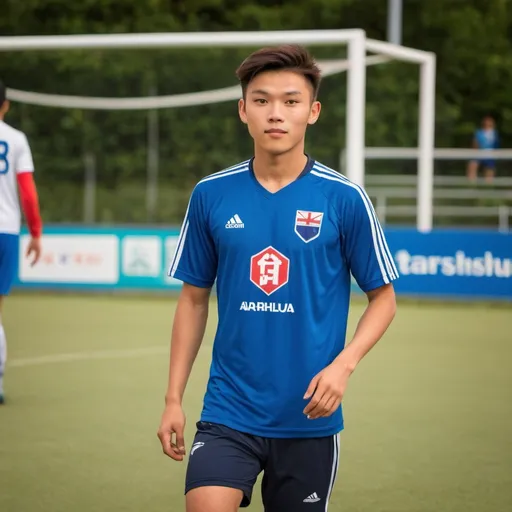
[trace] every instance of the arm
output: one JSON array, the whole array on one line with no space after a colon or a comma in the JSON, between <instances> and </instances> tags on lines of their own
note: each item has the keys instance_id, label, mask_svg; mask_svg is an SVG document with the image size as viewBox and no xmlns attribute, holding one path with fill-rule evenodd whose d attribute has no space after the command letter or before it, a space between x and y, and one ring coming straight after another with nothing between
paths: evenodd
<instances>
[{"instance_id":1,"label":"arm","mask_svg":"<svg viewBox=\"0 0 512 512\"><path fill-rule=\"evenodd\" d=\"M42 230L42 224L40 212L38 195L32 172L24 172L17 174L17 178L20 195L22 209L27 221L30 233L35 238L40 238Z\"/></svg>"},{"instance_id":2,"label":"arm","mask_svg":"<svg viewBox=\"0 0 512 512\"><path fill-rule=\"evenodd\" d=\"M184 283L178 302L173 325L171 340L168 386L165 398L165 407L160 426L157 434L160 440L164 453L175 460L182 461L185 454L184 430L186 421L182 406L182 401L186 386L192 367L197 355L204 335L208 314L208 307L210 288L201 288Z\"/></svg>"},{"instance_id":3,"label":"arm","mask_svg":"<svg viewBox=\"0 0 512 512\"><path fill-rule=\"evenodd\" d=\"M348 379L358 364L381 338L389 326L396 312L396 301L392 282L398 278L398 273L385 239L384 234L368 196L361 189L358 196L354 196L340 217L345 220L340 222L345 259L360 288L366 293L369 303L359 322L352 341L340 352L333 362L313 378L304 397L306 399L313 397L303 411L310 419L329 416L337 410L342 400L348 383Z\"/></svg>"},{"instance_id":4,"label":"arm","mask_svg":"<svg viewBox=\"0 0 512 512\"><path fill-rule=\"evenodd\" d=\"M39 208L39 200L33 176L34 166L31 150L26 136L22 135L18 151L16 157L16 173L21 202L21 206L27 222L31 236L26 255L28 258L33 252L34 256L31 265L35 265L39 259L41 252L41 247L40 240L42 229L42 223Z\"/></svg>"},{"instance_id":5,"label":"arm","mask_svg":"<svg viewBox=\"0 0 512 512\"><path fill-rule=\"evenodd\" d=\"M201 288L184 283L178 302L172 332L171 341L169 375L168 388L165 397L166 405L177 404L181 406L184 392L192 368L204 336L208 314L208 308L210 289Z\"/></svg>"},{"instance_id":6,"label":"arm","mask_svg":"<svg viewBox=\"0 0 512 512\"><path fill-rule=\"evenodd\" d=\"M330 416L340 406L350 377L361 360L376 344L384 334L394 318L396 311L395 293L392 284L387 284L376 289L366 293L369 303L358 323L353 339L340 353L329 366L322 371L312 380L304 397L306 399L312 396L311 400L304 410L309 419L313 419Z\"/></svg>"},{"instance_id":7,"label":"arm","mask_svg":"<svg viewBox=\"0 0 512 512\"><path fill-rule=\"evenodd\" d=\"M40 239L42 231L42 223L39 206L39 201L37 191L32 172L21 172L17 174L17 179L20 196L20 200L23 212L27 221L30 233L32 238L27 249L27 257L34 252L34 257L32 263L33 266L39 259L41 251L40 243Z\"/></svg>"},{"instance_id":8,"label":"arm","mask_svg":"<svg viewBox=\"0 0 512 512\"><path fill-rule=\"evenodd\" d=\"M392 284L388 284L366 293L369 302L368 306L359 321L352 340L338 356L333 363L338 366L340 372L350 375L355 369L358 364L363 358L375 345L379 341L386 331L391 323L396 313L396 301L394 289Z\"/></svg>"},{"instance_id":9,"label":"arm","mask_svg":"<svg viewBox=\"0 0 512 512\"><path fill-rule=\"evenodd\" d=\"M184 438L185 418L182 401L188 379L204 335L207 319L210 292L216 278L217 262L217 253L215 244L209 230L206 212L208 202L197 187L192 194L177 245L175 254L170 265L169 275L184 282L179 298L172 329L168 384L165 399L165 407L158 433L164 453L175 460L182 461L185 454L185 442Z\"/></svg>"}]
</instances>

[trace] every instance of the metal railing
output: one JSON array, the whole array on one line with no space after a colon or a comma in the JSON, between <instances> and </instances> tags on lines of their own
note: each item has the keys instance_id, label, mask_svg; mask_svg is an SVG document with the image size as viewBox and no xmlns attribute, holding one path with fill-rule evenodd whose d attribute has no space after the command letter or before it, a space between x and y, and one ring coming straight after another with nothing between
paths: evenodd
<instances>
[{"instance_id":1,"label":"metal railing","mask_svg":"<svg viewBox=\"0 0 512 512\"><path fill-rule=\"evenodd\" d=\"M502 177L495 177L491 185L483 181L468 187L468 180L464 177L450 176L435 176L433 196L434 203L433 211L434 219L441 219L449 217L456 219L495 218L500 232L510 232L512 216L512 178ZM414 218L417 212L415 201L417 197L417 177L409 175L366 175L366 190L375 205L376 211L382 224L386 225L388 218ZM498 203L493 205L467 205L470 200L488 200ZM397 200L401 201L411 199L411 204L393 204ZM440 200L445 201L449 200L451 204L434 204Z\"/></svg>"},{"instance_id":2,"label":"metal railing","mask_svg":"<svg viewBox=\"0 0 512 512\"><path fill-rule=\"evenodd\" d=\"M494 218L500 231L507 232L511 230L512 204L512 177L497 176L489 184L482 178L471 184L465 176L442 176L433 174L432 179L432 188L428 198L433 219L444 220L448 217L465 221L481 218L486 220ZM422 198L419 175L377 175L365 174L365 188L372 199L382 223L386 223L388 218L408 218L417 222L419 202ZM498 149L492 150L453 148L433 148L432 160L470 161L475 159L500 160L498 161L512 160L512 149ZM418 160L420 156L420 149L416 147L365 147L364 152L365 160L379 160L384 161L395 160ZM340 171L346 175L346 152L342 148L339 161ZM496 203L487 205L475 204L483 201ZM402 204L409 200L411 204ZM448 200L451 204L443 204Z\"/></svg>"}]
</instances>

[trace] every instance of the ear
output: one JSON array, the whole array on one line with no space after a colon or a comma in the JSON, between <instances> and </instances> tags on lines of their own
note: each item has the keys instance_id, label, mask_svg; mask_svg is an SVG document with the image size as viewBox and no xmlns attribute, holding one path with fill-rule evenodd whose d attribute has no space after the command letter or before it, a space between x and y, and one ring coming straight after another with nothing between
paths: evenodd
<instances>
[{"instance_id":1,"label":"ear","mask_svg":"<svg viewBox=\"0 0 512 512\"><path fill-rule=\"evenodd\" d=\"M318 101L314 101L311 107L308 123L309 125L315 124L318 119L320 115L321 109L321 103Z\"/></svg>"},{"instance_id":2,"label":"ear","mask_svg":"<svg viewBox=\"0 0 512 512\"><path fill-rule=\"evenodd\" d=\"M8 112L10 107L10 103L9 100L6 99L3 104L2 104L0 108L0 112L4 115Z\"/></svg>"},{"instance_id":3,"label":"ear","mask_svg":"<svg viewBox=\"0 0 512 512\"><path fill-rule=\"evenodd\" d=\"M239 116L241 120L244 124L247 124L247 118L244 99L240 99L238 103Z\"/></svg>"}]
</instances>

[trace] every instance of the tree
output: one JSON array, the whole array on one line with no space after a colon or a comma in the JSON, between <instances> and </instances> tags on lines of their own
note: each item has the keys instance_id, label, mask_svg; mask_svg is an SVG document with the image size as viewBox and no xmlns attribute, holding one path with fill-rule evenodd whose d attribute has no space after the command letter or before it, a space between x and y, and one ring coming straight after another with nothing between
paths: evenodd
<instances>
[{"instance_id":1,"label":"tree","mask_svg":"<svg viewBox=\"0 0 512 512\"><path fill-rule=\"evenodd\" d=\"M85 0L79 3L62 0L8 0L0 21L0 31L5 35L186 31L363 28L371 38L385 39L387 3L380 0L262 0L248 3L231 0L147 0ZM508 91L512 72L511 31L512 9L506 0L404 0L403 44L437 53L436 146L468 146L477 119L483 111L498 111L504 144L508 144L512 130L512 99ZM98 212L104 220L134 221L143 219L143 189L146 161L146 112L75 111L14 105L9 120L29 134L43 189L42 210L48 220L80 219L84 151L96 153L102 202ZM144 96L154 87L162 95L236 85L234 70L250 49L210 49L189 50L73 51L8 53L2 60L2 77L10 87L31 91L98 96ZM247 157L251 150L250 141L232 103L159 111L160 126L161 190L171 187L160 200L160 218L176 221L185 205L175 188L183 189L184 198L198 178ZM410 64L392 63L368 69L366 145L417 145L418 67ZM320 121L308 135L308 151L331 166L337 166L339 153L344 141L345 77L340 75L324 79L320 97L325 106ZM314 49L316 57L343 57L344 49L332 46ZM120 190L136 190L125 197ZM132 196L138 194L139 202L135 205Z\"/></svg>"}]
</instances>

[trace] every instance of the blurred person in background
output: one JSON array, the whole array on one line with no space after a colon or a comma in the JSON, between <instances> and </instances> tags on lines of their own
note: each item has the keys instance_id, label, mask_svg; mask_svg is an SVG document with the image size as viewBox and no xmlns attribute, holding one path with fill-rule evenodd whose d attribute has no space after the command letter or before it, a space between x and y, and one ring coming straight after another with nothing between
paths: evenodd
<instances>
[{"instance_id":1,"label":"blurred person in background","mask_svg":"<svg viewBox=\"0 0 512 512\"><path fill-rule=\"evenodd\" d=\"M0 80L0 404L4 403L3 379L5 370L7 355L7 343L5 331L2 322L2 308L3 298L9 294L18 266L19 237L21 221L19 194L22 208L26 218L31 236L26 255L28 257L32 256L31 265L36 264L39 259L41 251L40 239L42 230L42 223L40 214L38 196L33 177L34 168L31 150L27 138L24 133L8 125L4 120L10 105L6 97L6 87Z\"/></svg>"},{"instance_id":2,"label":"blurred person in background","mask_svg":"<svg viewBox=\"0 0 512 512\"><path fill-rule=\"evenodd\" d=\"M485 115L482 120L480 128L475 131L472 147L476 149L490 150L499 148L499 137L494 117L491 115ZM482 158L470 161L467 170L467 177L472 182L476 182L478 175L478 167L481 165L486 182L491 183L495 175L496 161L488 158Z\"/></svg>"}]
</instances>

